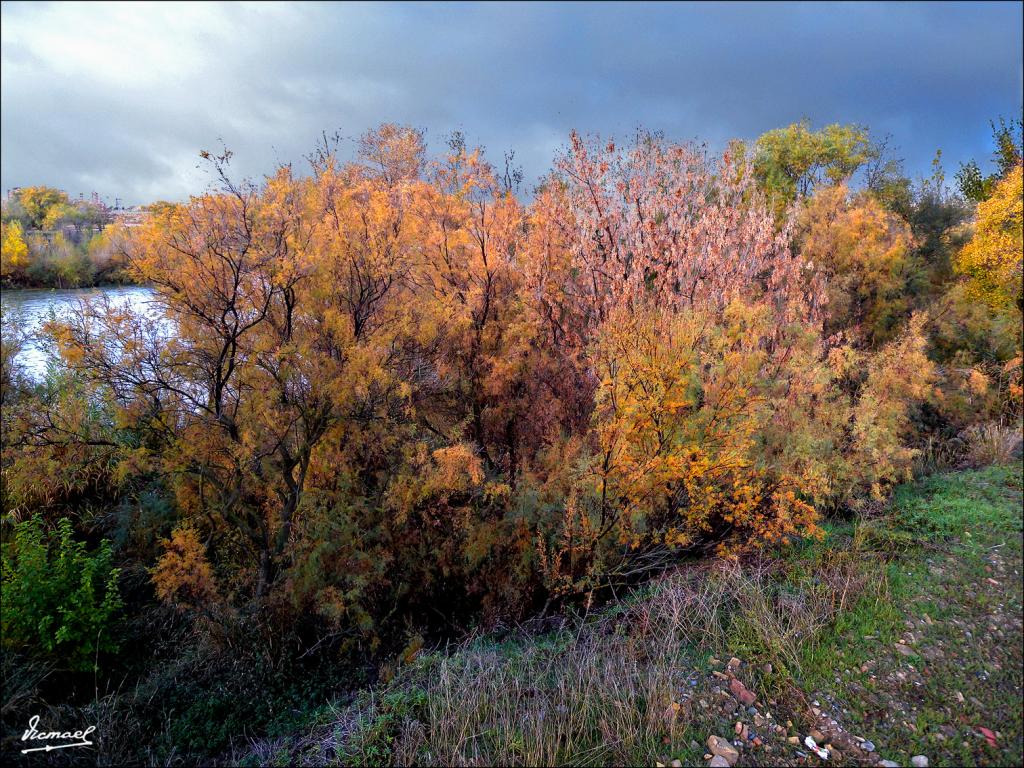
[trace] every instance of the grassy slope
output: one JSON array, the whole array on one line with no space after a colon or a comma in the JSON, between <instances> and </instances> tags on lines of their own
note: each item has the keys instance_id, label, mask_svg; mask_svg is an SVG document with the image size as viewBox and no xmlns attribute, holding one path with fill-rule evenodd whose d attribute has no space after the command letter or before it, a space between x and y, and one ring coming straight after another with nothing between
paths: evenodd
<instances>
[{"instance_id":1,"label":"grassy slope","mask_svg":"<svg viewBox=\"0 0 1024 768\"><path fill-rule=\"evenodd\" d=\"M609 764L702 763L708 736L716 734L742 743L740 765L819 763L801 743L812 729L834 748L828 764L874 764L881 756L908 765L911 755L926 754L933 765L1018 764L1022 763L1021 470L1020 465L936 476L901 488L882 517L830 528L824 541L805 543L759 562L706 564L688 568L651 585L601 613L540 637L481 638L450 653L423 653L400 669L391 682L348 705L321 709L300 736L257 742L232 760L267 763ZM741 708L728 690L736 677L759 696L753 709ZM746 740L734 734L737 722L747 725ZM980 733L978 725L993 731L994 745ZM741 660L739 667L724 664L733 655ZM875 751L866 751L860 739L872 741Z\"/></svg>"},{"instance_id":2,"label":"grassy slope","mask_svg":"<svg viewBox=\"0 0 1024 768\"><path fill-rule=\"evenodd\" d=\"M862 601L826 633L822 643L804 649L802 685L815 692L830 693L843 704L847 726L886 748L888 758L907 764L911 755L926 754L933 765L1020 764L1021 758L1022 641L1021 636L1021 467L1017 466L937 476L898 490L889 517L862 526L859 534L875 546L895 553L887 561L885 572L888 593L884 601ZM975 729L980 725L998 733L996 749Z\"/></svg>"}]
</instances>

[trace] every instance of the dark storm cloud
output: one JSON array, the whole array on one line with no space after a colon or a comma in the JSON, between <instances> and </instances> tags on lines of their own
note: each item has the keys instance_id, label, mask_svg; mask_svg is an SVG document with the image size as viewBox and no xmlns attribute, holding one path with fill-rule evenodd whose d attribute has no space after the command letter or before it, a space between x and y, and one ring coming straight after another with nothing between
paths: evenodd
<instances>
[{"instance_id":1,"label":"dark storm cloud","mask_svg":"<svg viewBox=\"0 0 1024 768\"><path fill-rule=\"evenodd\" d=\"M255 175L279 161L300 161L323 129L353 136L384 120L424 127L434 148L452 130L463 130L471 142L485 144L495 157L512 148L532 179L543 172L570 129L623 135L641 124L678 139L700 139L719 149L731 137L749 138L807 115L817 125L835 121L867 123L876 135L891 134L911 173L925 173L936 148L941 148L950 171L962 160L989 155L987 119L1020 112L1022 75L1021 4L639 4L177 5L98 5L5 3L2 7L2 187L44 183L139 202L159 198L179 198L201 189L207 180L195 167L198 150L224 142L235 151L239 170Z\"/></svg>"}]
</instances>

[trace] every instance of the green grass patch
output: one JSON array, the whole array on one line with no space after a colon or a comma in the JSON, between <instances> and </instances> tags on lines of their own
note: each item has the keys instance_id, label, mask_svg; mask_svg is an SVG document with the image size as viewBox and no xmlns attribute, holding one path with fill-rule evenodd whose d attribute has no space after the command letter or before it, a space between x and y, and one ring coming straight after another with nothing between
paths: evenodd
<instances>
[{"instance_id":1,"label":"green grass patch","mask_svg":"<svg viewBox=\"0 0 1024 768\"><path fill-rule=\"evenodd\" d=\"M937 475L897 489L887 516L863 523L859 536L829 538L825 546L841 546L858 538L861 546L887 551L884 599L862 599L844 614L814 643L803 647L798 684L807 692L828 691L847 705L849 729L885 746L887 757L906 763L913 754L928 754L933 764L1012 764L1021 760L1021 587L1022 473L1019 465ZM1001 734L995 749L977 734L978 725ZM895 642L903 641L908 652L899 652Z\"/></svg>"}]
</instances>

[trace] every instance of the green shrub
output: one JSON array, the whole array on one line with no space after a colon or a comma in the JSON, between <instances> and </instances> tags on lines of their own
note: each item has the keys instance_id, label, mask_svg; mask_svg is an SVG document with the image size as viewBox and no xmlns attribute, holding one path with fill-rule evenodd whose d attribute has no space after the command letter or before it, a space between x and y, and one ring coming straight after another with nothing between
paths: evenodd
<instances>
[{"instance_id":1,"label":"green shrub","mask_svg":"<svg viewBox=\"0 0 1024 768\"><path fill-rule=\"evenodd\" d=\"M12 538L4 545L2 559L2 580L3 596L1 613L3 645L37 655L48 656L74 670L88 670L99 652L115 652L118 645L109 625L122 604L117 585L119 570L113 567L110 542L105 541L91 554L83 543L74 539L71 521L66 518L60 520L55 531L46 532L39 515L15 524Z\"/></svg>"}]
</instances>

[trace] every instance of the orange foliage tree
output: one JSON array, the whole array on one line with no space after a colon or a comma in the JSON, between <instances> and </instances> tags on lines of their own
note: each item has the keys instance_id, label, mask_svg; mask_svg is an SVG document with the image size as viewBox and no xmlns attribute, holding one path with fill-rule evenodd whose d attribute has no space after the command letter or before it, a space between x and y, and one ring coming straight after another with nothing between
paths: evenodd
<instances>
[{"instance_id":1,"label":"orange foliage tree","mask_svg":"<svg viewBox=\"0 0 1024 768\"><path fill-rule=\"evenodd\" d=\"M853 195L843 184L819 190L799 213L796 236L797 245L802 256L822 278L828 304L825 320L825 335L841 334L845 339L860 346L876 347L898 334L910 312L912 302L906 287L914 266L911 253L913 241L909 225L897 215L885 209L875 198L867 194Z\"/></svg>"},{"instance_id":2,"label":"orange foliage tree","mask_svg":"<svg viewBox=\"0 0 1024 768\"><path fill-rule=\"evenodd\" d=\"M326 145L312 157L312 174L301 178L285 166L260 184L231 182L226 155L210 158L221 186L182 205L159 206L126 248L134 278L155 288L148 316L96 302L58 332L68 362L114 409L116 426L134 437L119 446L120 473L155 472L174 492L177 529L153 573L159 596L182 606L201 598L315 613L341 635L361 635L398 616L477 610L525 611L540 598L589 590L666 562L679 550L717 544L730 551L816 532L817 510L863 488L883 489L909 461L903 442L910 400L926 395L927 365L909 385L897 388L902 364L918 361L917 335L877 354L826 344L822 332L829 288L815 262L791 250L743 162L642 136L628 149L572 135L570 145L527 208L481 155L456 136L444 158L428 160L420 132L387 124L361 138L359 161L342 165Z\"/></svg>"}]
</instances>

